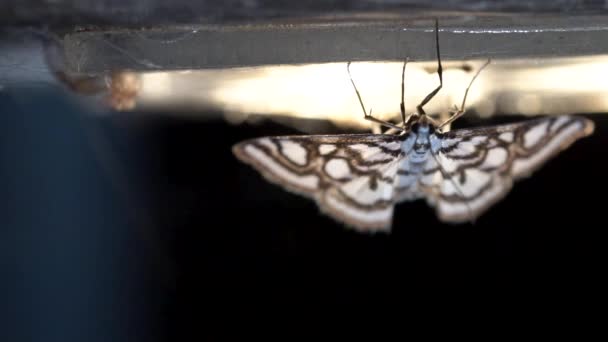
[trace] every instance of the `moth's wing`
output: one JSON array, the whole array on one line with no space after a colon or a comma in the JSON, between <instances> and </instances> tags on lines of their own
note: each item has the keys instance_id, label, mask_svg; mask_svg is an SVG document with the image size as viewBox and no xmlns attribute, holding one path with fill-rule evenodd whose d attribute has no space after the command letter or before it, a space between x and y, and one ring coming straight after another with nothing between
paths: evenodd
<instances>
[{"instance_id":1,"label":"moth's wing","mask_svg":"<svg viewBox=\"0 0 608 342\"><path fill-rule=\"evenodd\" d=\"M474 166L468 167L458 163L461 161L452 159L439 152L428 161L428 170L420 180L418 185L421 192L425 193L428 203L436 208L437 215L441 221L457 223L467 221L473 221L508 193L512 186L512 178L505 174L487 169L482 169Z\"/></svg>"},{"instance_id":2,"label":"moth's wing","mask_svg":"<svg viewBox=\"0 0 608 342\"><path fill-rule=\"evenodd\" d=\"M477 217L508 193L512 186L513 180L530 175L548 160L580 138L591 134L595 128L593 122L585 118L573 116L557 116L526 121L519 123L474 129L467 129L452 131L436 137L440 142L438 150L435 150L429 169L437 168L433 175L435 184L426 188L427 197L430 203L435 206L440 219L450 222L457 222L471 220Z\"/></svg>"},{"instance_id":3,"label":"moth's wing","mask_svg":"<svg viewBox=\"0 0 608 342\"><path fill-rule=\"evenodd\" d=\"M399 161L402 156L399 136L389 135L354 134L351 135L323 135L266 137L244 141L232 147L234 154L241 160L251 165L270 181L280 185L289 190L306 196L315 200L323 212L340 221L359 230L371 231L390 230L394 205L393 196L393 182Z\"/></svg>"}]
</instances>

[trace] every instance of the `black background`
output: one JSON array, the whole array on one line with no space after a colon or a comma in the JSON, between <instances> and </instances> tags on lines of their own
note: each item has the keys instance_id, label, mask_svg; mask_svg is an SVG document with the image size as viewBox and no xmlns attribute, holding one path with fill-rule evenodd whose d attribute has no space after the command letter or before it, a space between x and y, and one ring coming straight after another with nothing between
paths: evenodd
<instances>
[{"instance_id":1,"label":"black background","mask_svg":"<svg viewBox=\"0 0 608 342\"><path fill-rule=\"evenodd\" d=\"M432 209L423 201L399 204L395 211L392 234L365 235L349 230L320 213L314 203L269 183L248 166L237 161L230 151L233 144L247 138L299 132L275 123L233 126L221 120L201 121L157 113L92 116L59 91L4 92L0 102L2 110L3 250L11 286L3 284L10 308L18 312L31 310L42 320L67 330L31 328L38 321L26 315L8 314L16 322L8 332L10 339L25 333L105 340L176 340L244 333L238 329L226 332L214 324L218 322L235 322L240 314L254 319L261 311L290 312L303 306L314 307L371 302L411 302L428 296L485 297L536 293L562 300L600 293L604 287L606 162L604 156L608 123L603 115L586 115L597 123L595 135L580 140L529 178L516 183L512 192L473 224L449 225L438 222ZM475 126L525 119L501 116L488 120L461 119L458 126ZM77 333L65 333L78 326Z\"/></svg>"}]
</instances>

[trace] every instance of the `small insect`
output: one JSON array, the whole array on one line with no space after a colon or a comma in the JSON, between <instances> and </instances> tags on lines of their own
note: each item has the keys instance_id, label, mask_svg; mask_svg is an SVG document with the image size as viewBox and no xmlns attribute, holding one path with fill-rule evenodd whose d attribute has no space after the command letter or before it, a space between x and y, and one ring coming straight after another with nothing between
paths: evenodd
<instances>
[{"instance_id":1,"label":"small insect","mask_svg":"<svg viewBox=\"0 0 608 342\"><path fill-rule=\"evenodd\" d=\"M461 107L456 109L446 121L438 122L426 114L423 107L442 89L442 68L439 49L438 25L435 21L435 34L439 84L417 107L416 113L406 116L403 96L406 59L402 68L401 126L372 117L366 110L354 81L350 78L366 119L387 127L395 134L361 134L282 136L256 138L238 143L233 148L233 152L240 160L251 165L270 181L287 189L315 200L322 212L358 230L367 232L390 231L394 207L399 202L426 198L429 205L435 207L439 220L454 223L472 221L507 194L515 180L529 175L545 162L578 139L591 134L595 128L593 122L585 118L567 115L536 119L511 124L443 132L446 126L464 114L467 94L474 80L489 61L478 70L466 89ZM350 63L346 66L350 76Z\"/></svg>"}]
</instances>

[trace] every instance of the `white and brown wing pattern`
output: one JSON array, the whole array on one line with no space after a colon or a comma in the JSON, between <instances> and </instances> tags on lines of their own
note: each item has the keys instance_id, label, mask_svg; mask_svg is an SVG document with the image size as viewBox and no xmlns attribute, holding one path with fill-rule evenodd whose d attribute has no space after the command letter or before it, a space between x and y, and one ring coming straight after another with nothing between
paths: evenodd
<instances>
[{"instance_id":1,"label":"white and brown wing pattern","mask_svg":"<svg viewBox=\"0 0 608 342\"><path fill-rule=\"evenodd\" d=\"M469 221L480 215L492 205L506 195L511 188L513 180L530 175L546 161L557 154L578 139L592 133L594 129L593 122L585 118L573 116L557 116L526 121L519 123L474 129L457 130L437 135L430 139L437 139L439 148L433 151L435 161L430 161L426 174L432 175L435 182L421 186L427 196L428 202L436 207L438 217L444 221L453 222Z\"/></svg>"},{"instance_id":2,"label":"white and brown wing pattern","mask_svg":"<svg viewBox=\"0 0 608 342\"><path fill-rule=\"evenodd\" d=\"M393 182L402 156L400 136L389 135L352 134L348 135L287 136L257 138L241 142L233 147L234 154L241 160L251 165L260 172L270 181L280 185L289 190L306 196L315 200L323 212L359 230L372 231L389 230L391 225L394 205L393 196L394 189Z\"/></svg>"}]
</instances>

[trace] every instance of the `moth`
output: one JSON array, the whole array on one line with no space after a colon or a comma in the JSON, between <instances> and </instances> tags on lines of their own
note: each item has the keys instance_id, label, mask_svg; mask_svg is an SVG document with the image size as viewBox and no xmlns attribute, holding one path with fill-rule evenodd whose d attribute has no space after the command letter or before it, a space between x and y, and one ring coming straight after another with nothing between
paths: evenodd
<instances>
[{"instance_id":1,"label":"moth","mask_svg":"<svg viewBox=\"0 0 608 342\"><path fill-rule=\"evenodd\" d=\"M444 222L457 223L474 220L507 194L516 180L529 175L551 158L580 138L591 134L595 128L593 122L582 117L563 115L529 120L517 123L469 129L461 129L444 132L446 126L464 114L467 94L476 77L489 62L479 69L468 85L460 108L456 108L445 122L439 122L427 115L423 108L442 87L442 69L439 48L438 25L435 21L435 34L439 84L417 107L416 113L406 116L403 95L406 60L402 70L401 125L377 119L368 114L352 77L351 81L366 119L391 128L383 134L308 135L263 137L240 142L233 147L233 152L238 159L254 167L268 180L288 190L313 199L325 214L358 230L367 232L390 231L395 204L424 198L435 209L438 218ZM346 66L350 76L350 63Z\"/></svg>"}]
</instances>

